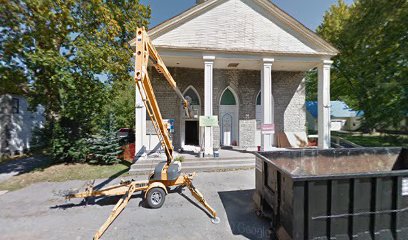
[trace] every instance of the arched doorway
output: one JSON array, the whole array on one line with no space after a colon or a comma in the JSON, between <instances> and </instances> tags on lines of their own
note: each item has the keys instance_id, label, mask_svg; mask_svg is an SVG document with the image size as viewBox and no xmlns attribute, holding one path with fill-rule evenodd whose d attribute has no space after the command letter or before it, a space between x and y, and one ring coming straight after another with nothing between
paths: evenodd
<instances>
[{"instance_id":1,"label":"arched doorway","mask_svg":"<svg viewBox=\"0 0 408 240\"><path fill-rule=\"evenodd\" d=\"M180 144L183 149L187 146L200 146L200 138L199 117L201 113L201 101L198 93L193 86L188 86L182 95L188 100L192 109L193 114L192 118L188 119L186 118L184 110L181 104L182 109L180 112L180 134L181 144Z\"/></svg>"},{"instance_id":2,"label":"arched doorway","mask_svg":"<svg viewBox=\"0 0 408 240\"><path fill-rule=\"evenodd\" d=\"M223 92L221 96L219 106L220 106L219 110L220 128L220 141L221 145L226 146L238 145L239 134L238 129L239 105L237 96L233 89L228 86Z\"/></svg>"}]
</instances>

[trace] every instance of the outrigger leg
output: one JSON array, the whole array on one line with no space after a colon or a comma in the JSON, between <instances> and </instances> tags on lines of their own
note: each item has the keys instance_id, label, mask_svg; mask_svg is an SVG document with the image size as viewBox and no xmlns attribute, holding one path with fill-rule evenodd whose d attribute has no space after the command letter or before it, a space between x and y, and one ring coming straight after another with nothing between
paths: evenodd
<instances>
[{"instance_id":1,"label":"outrigger leg","mask_svg":"<svg viewBox=\"0 0 408 240\"><path fill-rule=\"evenodd\" d=\"M99 240L100 238L111 224L114 221L127 205L134 192L140 191L144 191L148 192L152 189L162 186L161 188L172 187L187 187L195 198L207 209L211 216L211 221L216 224L220 222L216 212L206 201L200 191L196 189L192 182L195 173L190 174L185 174L181 176L180 175L176 181L164 185L161 181L124 181L119 184L103 188L95 191L93 185L89 185L84 192L66 195L66 199L77 198L84 198L106 196L122 196L115 206L112 210L110 215L103 225L99 229L94 236L93 240Z\"/></svg>"},{"instance_id":2,"label":"outrigger leg","mask_svg":"<svg viewBox=\"0 0 408 240\"><path fill-rule=\"evenodd\" d=\"M217 214L215 210L208 204L204 198L204 197L200 191L196 188L195 187L192 182L192 176L191 178L187 175L185 175L184 178L184 183L190 191L193 196L209 211L212 217L211 220L212 223L217 224L221 221L220 220L218 216L217 218Z\"/></svg>"},{"instance_id":3,"label":"outrigger leg","mask_svg":"<svg viewBox=\"0 0 408 240\"><path fill-rule=\"evenodd\" d=\"M66 199L77 198L83 198L103 196L118 196L123 195L121 199L117 203L113 209L110 215L103 225L99 229L94 236L93 240L99 240L100 238L113 221L114 221L127 205L130 199L134 192L139 191L143 191L147 189L148 185L148 181L126 181L119 184L111 186L98 190L94 190L92 185L88 186L84 192L73 194L66 195Z\"/></svg>"},{"instance_id":4,"label":"outrigger leg","mask_svg":"<svg viewBox=\"0 0 408 240\"><path fill-rule=\"evenodd\" d=\"M117 203L113 209L110 215L106 221L95 234L93 239L95 240L99 240L99 239L110 225L128 204L129 200L133 194L136 190L136 188L134 184L129 185L129 189L126 194L122 196L122 197Z\"/></svg>"}]
</instances>

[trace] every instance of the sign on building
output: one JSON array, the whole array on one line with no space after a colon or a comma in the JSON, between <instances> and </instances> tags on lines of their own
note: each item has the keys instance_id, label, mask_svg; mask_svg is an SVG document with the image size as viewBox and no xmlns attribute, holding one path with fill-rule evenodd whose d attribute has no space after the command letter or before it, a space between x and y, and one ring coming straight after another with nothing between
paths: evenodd
<instances>
[{"instance_id":1,"label":"sign on building","mask_svg":"<svg viewBox=\"0 0 408 240\"><path fill-rule=\"evenodd\" d=\"M200 116L199 121L199 126L201 127L205 127L218 126L218 116Z\"/></svg>"},{"instance_id":2,"label":"sign on building","mask_svg":"<svg viewBox=\"0 0 408 240\"><path fill-rule=\"evenodd\" d=\"M275 125L273 124L261 124L261 130L262 134L274 134L275 132Z\"/></svg>"},{"instance_id":3,"label":"sign on building","mask_svg":"<svg viewBox=\"0 0 408 240\"><path fill-rule=\"evenodd\" d=\"M163 121L166 125L167 123L167 129L168 129L170 133L174 133L174 129L175 121L174 119L163 119Z\"/></svg>"}]
</instances>

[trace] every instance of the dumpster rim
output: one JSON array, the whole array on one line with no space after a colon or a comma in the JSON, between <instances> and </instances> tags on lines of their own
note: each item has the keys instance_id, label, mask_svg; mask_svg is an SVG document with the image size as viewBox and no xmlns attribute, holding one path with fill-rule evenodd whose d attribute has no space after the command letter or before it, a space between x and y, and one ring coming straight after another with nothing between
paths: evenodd
<instances>
[{"instance_id":1,"label":"dumpster rim","mask_svg":"<svg viewBox=\"0 0 408 240\"><path fill-rule=\"evenodd\" d=\"M340 174L339 173L333 174L309 175L297 175L293 174L282 168L276 165L273 160L271 160L260 154L263 153L277 152L279 153L291 151L302 150L311 150L326 151L331 149L316 149L300 148L298 149L293 149L272 151L262 152L256 152L255 154L257 158L259 157L265 161L269 162L275 169L281 172L288 177L294 181L320 180L339 179L362 178L368 178L386 176L391 176L389 177L397 176L404 177L405 175L408 176L408 169L400 170L393 170L370 172L363 172ZM372 150L387 149L399 150L408 149L405 147L370 147L369 149L374 149ZM367 149L369 148L362 147L360 148L353 148L353 150Z\"/></svg>"}]
</instances>

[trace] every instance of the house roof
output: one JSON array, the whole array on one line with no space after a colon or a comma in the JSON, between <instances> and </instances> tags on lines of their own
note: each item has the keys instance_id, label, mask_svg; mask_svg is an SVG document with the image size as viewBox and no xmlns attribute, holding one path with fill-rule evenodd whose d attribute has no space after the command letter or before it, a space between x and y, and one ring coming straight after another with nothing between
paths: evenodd
<instances>
[{"instance_id":1,"label":"house roof","mask_svg":"<svg viewBox=\"0 0 408 240\"><path fill-rule=\"evenodd\" d=\"M337 118L357 117L361 117L365 114L364 113L363 111L356 111L351 109L345 102L341 101L331 101L331 116ZM317 101L307 101L306 104L306 110L315 118L317 118L318 114L318 105Z\"/></svg>"},{"instance_id":2,"label":"house roof","mask_svg":"<svg viewBox=\"0 0 408 240\"><path fill-rule=\"evenodd\" d=\"M338 50L325 41L312 31L272 3L268 0L210 0L197 5L149 30L149 34L155 46L159 48L207 51L254 52L258 53L263 52L276 54L323 55L332 56L337 54ZM134 46L135 38L129 43Z\"/></svg>"}]
</instances>

